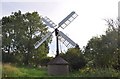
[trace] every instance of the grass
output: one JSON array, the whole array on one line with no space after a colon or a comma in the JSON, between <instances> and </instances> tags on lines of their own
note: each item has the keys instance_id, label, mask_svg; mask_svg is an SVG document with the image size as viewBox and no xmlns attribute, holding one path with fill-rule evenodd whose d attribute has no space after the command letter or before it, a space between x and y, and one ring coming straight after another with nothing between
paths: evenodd
<instances>
[{"instance_id":1,"label":"grass","mask_svg":"<svg viewBox=\"0 0 120 79\"><path fill-rule=\"evenodd\" d=\"M24 76L33 77L40 77L47 76L47 70L44 68L19 68L22 73L24 73Z\"/></svg>"},{"instance_id":2,"label":"grass","mask_svg":"<svg viewBox=\"0 0 120 79\"><path fill-rule=\"evenodd\" d=\"M12 65L8 64L4 64L3 67L2 77L37 77L46 76L47 74L47 70L44 68L35 68L21 67L16 67Z\"/></svg>"},{"instance_id":3,"label":"grass","mask_svg":"<svg viewBox=\"0 0 120 79\"><path fill-rule=\"evenodd\" d=\"M2 71L3 70L2 76L5 77L36 77L34 78L39 77L46 77L44 78L46 79L50 78L54 79L60 79L60 78L59 78L55 76L54 77L54 78L53 77L53 76L49 76L47 73L47 69L45 68L36 68L22 67L18 67L8 64L4 64L3 67ZM63 79L70 78L71 76L71 79L74 77L120 77L120 72L118 72L115 70L110 68L100 69L95 69L87 67L82 69L78 70L80 71L69 72L71 73L67 76L61 76L61 79ZM43 78L41 78L43 79L45 79Z\"/></svg>"},{"instance_id":4,"label":"grass","mask_svg":"<svg viewBox=\"0 0 120 79\"><path fill-rule=\"evenodd\" d=\"M2 65L0 61L0 79L2 76Z\"/></svg>"}]
</instances>

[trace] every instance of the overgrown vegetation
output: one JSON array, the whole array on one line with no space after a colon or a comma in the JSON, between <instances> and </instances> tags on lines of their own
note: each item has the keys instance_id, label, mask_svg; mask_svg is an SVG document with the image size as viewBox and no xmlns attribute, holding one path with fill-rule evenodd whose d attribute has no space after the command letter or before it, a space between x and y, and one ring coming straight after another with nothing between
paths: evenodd
<instances>
[{"instance_id":1,"label":"overgrown vegetation","mask_svg":"<svg viewBox=\"0 0 120 79\"><path fill-rule=\"evenodd\" d=\"M45 68L36 68L22 67L18 67L8 64L4 64L3 67L3 72L2 77L56 77L54 76L49 76L47 73L47 69ZM66 77L120 77L120 72L117 71L112 68L103 68L105 69L101 68L97 68L95 69L88 67L84 67L86 68L83 68L77 71L70 72L70 74ZM63 75L62 77L64 77Z\"/></svg>"},{"instance_id":2,"label":"overgrown vegetation","mask_svg":"<svg viewBox=\"0 0 120 79\"><path fill-rule=\"evenodd\" d=\"M84 67L86 68L81 69L78 71L73 72L71 75L75 77L120 77L120 72L119 72L116 70L112 68L93 68L95 69L88 67Z\"/></svg>"}]
</instances>

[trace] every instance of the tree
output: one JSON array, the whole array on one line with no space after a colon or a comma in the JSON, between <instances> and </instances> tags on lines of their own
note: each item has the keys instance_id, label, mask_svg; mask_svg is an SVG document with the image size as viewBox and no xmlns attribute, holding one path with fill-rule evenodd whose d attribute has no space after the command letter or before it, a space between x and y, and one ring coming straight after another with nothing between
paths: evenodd
<instances>
[{"instance_id":1,"label":"tree","mask_svg":"<svg viewBox=\"0 0 120 79\"><path fill-rule=\"evenodd\" d=\"M85 54L86 58L88 61L92 61L94 63L91 63L98 67L112 67L117 64L118 64L118 60L119 60L118 56L120 55L118 52L119 47L118 44L119 43L118 40L119 39L118 36L118 27L117 22L116 22L111 19L110 20L106 20L108 25L108 29L106 30L106 34L104 35L102 35L98 37L94 37L91 39L90 40L87 45L85 49Z\"/></svg>"},{"instance_id":2,"label":"tree","mask_svg":"<svg viewBox=\"0 0 120 79\"><path fill-rule=\"evenodd\" d=\"M16 12L12 12L12 15L3 17L2 20L2 29L3 35L2 39L3 39L2 43L3 43L2 45L3 59L4 62L10 62L14 60L15 59L17 59L18 60L13 62L22 61L22 63L26 64L27 65L32 63L36 64L33 62L32 61L36 58L40 59L43 55L42 56L43 52L45 57L49 52L48 43L50 43L51 39L52 38L50 38L42 44L42 46L37 49L34 49L34 44L39 40L48 32L48 28L43 24L39 15L37 12L28 13L30 12L28 12L24 14L20 13L22 12L20 11ZM22 57L19 57L20 56ZM18 59L19 58L21 59Z\"/></svg>"}]
</instances>

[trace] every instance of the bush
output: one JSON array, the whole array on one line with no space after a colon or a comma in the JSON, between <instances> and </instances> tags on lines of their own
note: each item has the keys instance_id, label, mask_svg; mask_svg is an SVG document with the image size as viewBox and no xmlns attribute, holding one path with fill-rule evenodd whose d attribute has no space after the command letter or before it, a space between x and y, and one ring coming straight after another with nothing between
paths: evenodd
<instances>
[{"instance_id":1,"label":"bush","mask_svg":"<svg viewBox=\"0 0 120 79\"><path fill-rule=\"evenodd\" d=\"M118 72L115 70L111 68L107 68L101 69L103 68L94 69L89 67L85 67L87 68L84 68L74 73L73 76L78 77L120 77L119 74L120 76L120 72Z\"/></svg>"},{"instance_id":2,"label":"bush","mask_svg":"<svg viewBox=\"0 0 120 79\"><path fill-rule=\"evenodd\" d=\"M49 61L53 58L51 57L45 57L40 60L40 65L43 66L47 66L48 62L51 62Z\"/></svg>"},{"instance_id":3,"label":"bush","mask_svg":"<svg viewBox=\"0 0 120 79\"><path fill-rule=\"evenodd\" d=\"M62 57L68 62L71 69L72 70L78 70L82 68L86 65L86 62L84 57L80 49L81 48L72 48L68 49L68 50L65 54L61 54L61 58Z\"/></svg>"}]
</instances>

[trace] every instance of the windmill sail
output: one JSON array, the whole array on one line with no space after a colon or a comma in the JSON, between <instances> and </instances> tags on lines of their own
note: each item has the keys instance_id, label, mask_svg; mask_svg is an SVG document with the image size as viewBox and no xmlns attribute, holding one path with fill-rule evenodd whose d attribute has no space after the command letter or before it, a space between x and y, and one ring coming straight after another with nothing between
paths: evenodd
<instances>
[{"instance_id":1,"label":"windmill sail","mask_svg":"<svg viewBox=\"0 0 120 79\"><path fill-rule=\"evenodd\" d=\"M53 21L52 23L52 19L51 21L48 17L43 18L42 16L42 21L46 23L48 27L49 25L51 28L55 28L57 26Z\"/></svg>"},{"instance_id":2,"label":"windmill sail","mask_svg":"<svg viewBox=\"0 0 120 79\"><path fill-rule=\"evenodd\" d=\"M34 45L35 49L37 49L45 40L51 36L53 32L48 32L41 40L37 41Z\"/></svg>"},{"instance_id":3,"label":"windmill sail","mask_svg":"<svg viewBox=\"0 0 120 79\"><path fill-rule=\"evenodd\" d=\"M62 32L60 31L58 32L59 34L59 39L65 46L69 48L77 46L75 45L77 44L73 41L67 36Z\"/></svg>"},{"instance_id":4,"label":"windmill sail","mask_svg":"<svg viewBox=\"0 0 120 79\"><path fill-rule=\"evenodd\" d=\"M44 37L34 44L35 49L37 49L45 40L46 42L46 39L50 37L52 34L54 32L55 32L56 29L60 28L59 27L63 28L63 29L71 23L78 15L73 11L74 12L72 12L58 24L58 27L56 28L57 25L53 22L52 23L52 19L51 21L48 17L44 17L44 19L42 16L41 20L48 26L54 29L55 30L53 32L49 32L48 31L48 35L47 33ZM78 45L63 33L64 32L58 31L58 34L56 31L56 33L57 35L55 36L58 36L60 41L62 41L65 46L68 47L76 47L74 46ZM59 47L58 46L58 48L59 48Z\"/></svg>"},{"instance_id":5,"label":"windmill sail","mask_svg":"<svg viewBox=\"0 0 120 79\"><path fill-rule=\"evenodd\" d=\"M71 23L78 15L73 11L74 12L72 12L65 18L58 24L60 28L61 27L63 29Z\"/></svg>"}]
</instances>

